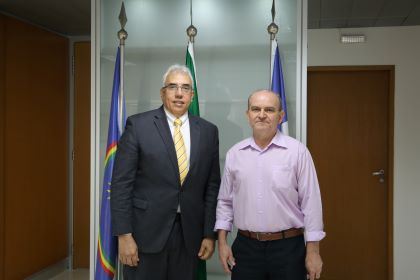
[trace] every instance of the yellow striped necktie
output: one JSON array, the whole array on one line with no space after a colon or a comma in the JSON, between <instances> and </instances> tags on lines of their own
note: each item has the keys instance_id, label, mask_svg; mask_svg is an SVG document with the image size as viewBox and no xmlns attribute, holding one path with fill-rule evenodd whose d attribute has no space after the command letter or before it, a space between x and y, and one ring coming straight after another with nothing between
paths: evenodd
<instances>
[{"instance_id":1,"label":"yellow striped necktie","mask_svg":"<svg viewBox=\"0 0 420 280\"><path fill-rule=\"evenodd\" d=\"M179 170L181 185L182 185L187 175L188 171L188 163L185 145L184 144L183 135L182 137L181 129L182 121L179 119L175 119L174 124L175 128L174 135L174 139L175 147L177 158Z\"/></svg>"}]
</instances>

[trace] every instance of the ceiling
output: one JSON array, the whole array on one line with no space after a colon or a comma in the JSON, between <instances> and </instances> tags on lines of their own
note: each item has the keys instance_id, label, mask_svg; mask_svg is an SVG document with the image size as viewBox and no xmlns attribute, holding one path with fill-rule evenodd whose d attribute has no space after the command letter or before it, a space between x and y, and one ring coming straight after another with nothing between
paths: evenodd
<instances>
[{"instance_id":1,"label":"ceiling","mask_svg":"<svg viewBox=\"0 0 420 280\"><path fill-rule=\"evenodd\" d=\"M401 26L420 25L420 0L308 0L308 27L311 29L334 28L376 27L387 26Z\"/></svg>"},{"instance_id":2,"label":"ceiling","mask_svg":"<svg viewBox=\"0 0 420 280\"><path fill-rule=\"evenodd\" d=\"M90 35L90 0L0 0L0 11L4 13L43 27L49 30L68 36L81 36Z\"/></svg>"},{"instance_id":3,"label":"ceiling","mask_svg":"<svg viewBox=\"0 0 420 280\"><path fill-rule=\"evenodd\" d=\"M399 26L420 25L420 0L308 0L308 27L311 29L334 28L373 27L386 26ZM55 32L68 36L85 36L90 34L90 0L39 0L35 1L21 0L0 0L0 12L17 17L31 23L38 25Z\"/></svg>"}]
</instances>

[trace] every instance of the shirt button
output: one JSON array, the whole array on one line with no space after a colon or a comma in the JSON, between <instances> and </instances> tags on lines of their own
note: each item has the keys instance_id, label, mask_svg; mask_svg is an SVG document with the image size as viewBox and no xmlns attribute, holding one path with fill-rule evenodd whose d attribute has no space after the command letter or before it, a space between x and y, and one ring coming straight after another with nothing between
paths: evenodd
<instances>
[{"instance_id":1,"label":"shirt button","mask_svg":"<svg viewBox=\"0 0 420 280\"><path fill-rule=\"evenodd\" d=\"M258 211L258 214L263 214L263 211Z\"/></svg>"}]
</instances>

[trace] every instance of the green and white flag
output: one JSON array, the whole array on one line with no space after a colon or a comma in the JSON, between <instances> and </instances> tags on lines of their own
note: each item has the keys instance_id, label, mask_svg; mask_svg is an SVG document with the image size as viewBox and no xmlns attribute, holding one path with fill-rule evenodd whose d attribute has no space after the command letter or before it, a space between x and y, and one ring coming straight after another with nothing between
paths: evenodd
<instances>
[{"instance_id":1,"label":"green and white flag","mask_svg":"<svg viewBox=\"0 0 420 280\"><path fill-rule=\"evenodd\" d=\"M193 100L190 105L189 108L189 113L195 116L200 116L199 110L198 93L197 84L196 71L194 55L193 44L190 40L188 44L186 55L186 65L189 69L192 75L193 80L194 94ZM197 280L206 280L207 278L206 267L206 262L202 260L200 260L199 259Z\"/></svg>"},{"instance_id":2,"label":"green and white flag","mask_svg":"<svg viewBox=\"0 0 420 280\"><path fill-rule=\"evenodd\" d=\"M188 44L186 55L186 65L189 69L192 75L193 79L194 96L192 101L189 107L189 112L193 115L198 116L200 115L199 111L198 92L197 86L196 71L194 55L193 44L190 40Z\"/></svg>"}]
</instances>

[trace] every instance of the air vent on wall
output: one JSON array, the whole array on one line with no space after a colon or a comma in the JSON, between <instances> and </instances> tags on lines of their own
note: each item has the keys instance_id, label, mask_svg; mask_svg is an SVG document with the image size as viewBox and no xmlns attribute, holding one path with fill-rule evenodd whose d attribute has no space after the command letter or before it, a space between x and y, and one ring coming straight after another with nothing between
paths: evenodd
<instances>
[{"instance_id":1,"label":"air vent on wall","mask_svg":"<svg viewBox=\"0 0 420 280\"><path fill-rule=\"evenodd\" d=\"M366 42L366 38L365 35L359 35L361 34L353 35L355 34L349 35L342 34L340 37L340 42L346 44L358 43L362 43Z\"/></svg>"}]
</instances>

